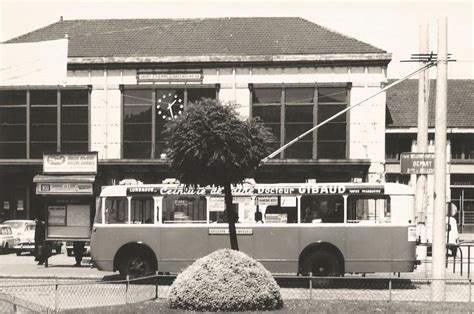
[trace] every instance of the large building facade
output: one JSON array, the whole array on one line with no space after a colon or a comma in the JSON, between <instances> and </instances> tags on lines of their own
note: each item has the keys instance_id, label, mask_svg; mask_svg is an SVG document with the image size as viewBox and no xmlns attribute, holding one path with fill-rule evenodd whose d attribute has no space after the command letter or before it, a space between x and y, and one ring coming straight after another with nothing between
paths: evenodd
<instances>
[{"instance_id":1,"label":"large building facade","mask_svg":"<svg viewBox=\"0 0 474 314\"><path fill-rule=\"evenodd\" d=\"M21 43L68 38L67 84L58 86L0 86L0 182L1 218L33 218L38 215L43 201L35 192L33 177L42 172L42 153L59 152L63 153L97 151L99 159L96 186L117 183L124 178L133 178L150 184L174 176L165 157L166 140L162 132L165 122L185 111L188 104L204 97L235 104L242 118L258 118L271 129L276 139L271 145L276 149L334 114L379 92L387 83L386 71L392 55L381 49L299 18L224 18L220 19L75 20L61 21L8 41L8 43ZM386 134L387 96L382 92L304 138L258 169L255 175L256 182L304 182L310 178L320 182L383 182L386 178L386 139L392 146L390 135Z\"/></svg>"}]
</instances>

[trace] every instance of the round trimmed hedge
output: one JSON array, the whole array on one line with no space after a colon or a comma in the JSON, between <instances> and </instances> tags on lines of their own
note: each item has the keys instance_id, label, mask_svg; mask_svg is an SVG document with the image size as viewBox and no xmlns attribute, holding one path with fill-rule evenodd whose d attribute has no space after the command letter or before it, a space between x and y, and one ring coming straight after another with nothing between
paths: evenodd
<instances>
[{"instance_id":1,"label":"round trimmed hedge","mask_svg":"<svg viewBox=\"0 0 474 314\"><path fill-rule=\"evenodd\" d=\"M170 289L168 300L169 306L173 308L197 311L239 311L262 310L272 310L281 308L283 304L279 287L269 271L264 268L262 264L253 259L244 253L228 249L221 249L197 260L180 274L176 278Z\"/></svg>"}]
</instances>

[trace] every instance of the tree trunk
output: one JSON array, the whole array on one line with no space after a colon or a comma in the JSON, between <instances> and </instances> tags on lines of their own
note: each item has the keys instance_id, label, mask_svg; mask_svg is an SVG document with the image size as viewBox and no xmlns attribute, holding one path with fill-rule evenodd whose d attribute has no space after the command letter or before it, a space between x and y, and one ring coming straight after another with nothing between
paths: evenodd
<instances>
[{"instance_id":1,"label":"tree trunk","mask_svg":"<svg viewBox=\"0 0 474 314\"><path fill-rule=\"evenodd\" d=\"M231 248L233 250L239 251L235 224L238 220L238 215L234 210L233 206L232 197L231 184L229 183L225 183L224 186L225 203L226 209L229 228L229 232Z\"/></svg>"}]
</instances>

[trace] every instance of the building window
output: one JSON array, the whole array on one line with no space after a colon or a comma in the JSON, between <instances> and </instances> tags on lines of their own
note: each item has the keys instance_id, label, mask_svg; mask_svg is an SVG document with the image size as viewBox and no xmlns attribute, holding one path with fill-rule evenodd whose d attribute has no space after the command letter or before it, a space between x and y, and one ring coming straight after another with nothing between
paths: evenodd
<instances>
[{"instance_id":1,"label":"building window","mask_svg":"<svg viewBox=\"0 0 474 314\"><path fill-rule=\"evenodd\" d=\"M89 139L89 89L27 89L25 90L0 90L0 159L41 159L43 153L52 152L58 152L87 151Z\"/></svg>"},{"instance_id":2,"label":"building window","mask_svg":"<svg viewBox=\"0 0 474 314\"><path fill-rule=\"evenodd\" d=\"M318 138L318 157L321 159L344 159L346 155L347 120L346 113L338 117L319 129L317 134ZM337 88L320 88L318 91L318 124L338 113L346 108L347 102L347 94L345 89Z\"/></svg>"},{"instance_id":3,"label":"building window","mask_svg":"<svg viewBox=\"0 0 474 314\"><path fill-rule=\"evenodd\" d=\"M17 159L26 158L27 138L27 121L26 117L27 113L27 104L26 91L22 90L16 90L12 91L6 90L2 90L0 93L0 159Z\"/></svg>"},{"instance_id":4,"label":"building window","mask_svg":"<svg viewBox=\"0 0 474 314\"><path fill-rule=\"evenodd\" d=\"M281 146L281 109L281 98L282 92L281 88L263 88L253 90L252 100L253 104L252 111L252 116L260 118L264 125L270 129L275 137L275 141L268 144L275 150Z\"/></svg>"},{"instance_id":5,"label":"building window","mask_svg":"<svg viewBox=\"0 0 474 314\"><path fill-rule=\"evenodd\" d=\"M82 90L65 90L61 92L61 152L79 152L88 151L89 125L89 93Z\"/></svg>"},{"instance_id":6,"label":"building window","mask_svg":"<svg viewBox=\"0 0 474 314\"><path fill-rule=\"evenodd\" d=\"M410 181L410 175L408 174L389 173L388 173L385 176L385 181L388 182L404 184L409 185Z\"/></svg>"},{"instance_id":7,"label":"building window","mask_svg":"<svg viewBox=\"0 0 474 314\"><path fill-rule=\"evenodd\" d=\"M313 127L314 94L314 88L287 88L285 91L285 111L284 115L285 119L285 127L284 131L285 135L285 144L289 142L301 134ZM313 155L313 134L309 134L285 150L284 155L286 159L311 159Z\"/></svg>"},{"instance_id":8,"label":"building window","mask_svg":"<svg viewBox=\"0 0 474 314\"><path fill-rule=\"evenodd\" d=\"M151 155L151 142L152 120L152 90L127 90L124 94L123 123L123 144L124 158L149 158Z\"/></svg>"},{"instance_id":9,"label":"building window","mask_svg":"<svg viewBox=\"0 0 474 314\"><path fill-rule=\"evenodd\" d=\"M30 102L31 106L30 111L31 131L30 136L31 140L30 149L30 157L33 159L41 159L43 152L57 152L57 140L58 136L57 131L58 116L57 118L58 99L56 90L32 90L30 93Z\"/></svg>"},{"instance_id":10,"label":"building window","mask_svg":"<svg viewBox=\"0 0 474 314\"><path fill-rule=\"evenodd\" d=\"M412 143L414 140L416 135L410 134L394 134L388 133L385 137L385 155L387 160L400 160L401 153L407 152L411 152L412 148Z\"/></svg>"},{"instance_id":11,"label":"building window","mask_svg":"<svg viewBox=\"0 0 474 314\"><path fill-rule=\"evenodd\" d=\"M454 160L465 160L474 159L474 142L472 134L450 134L451 150L451 158Z\"/></svg>"},{"instance_id":12,"label":"building window","mask_svg":"<svg viewBox=\"0 0 474 314\"><path fill-rule=\"evenodd\" d=\"M217 99L217 95L218 89L214 86L202 86L196 87L176 88L172 87L168 87L152 89L145 89L127 88L122 90L123 102L123 158L128 159L138 159L159 158L166 148L165 138L163 134L166 122L180 115L186 108L189 103L195 102L205 98Z\"/></svg>"},{"instance_id":13,"label":"building window","mask_svg":"<svg viewBox=\"0 0 474 314\"><path fill-rule=\"evenodd\" d=\"M277 141L270 143L275 150L282 146L313 127L346 108L348 104L348 91L347 87L284 86L280 87L251 86L252 98L252 117L257 118L262 121L264 125L270 128ZM291 159L347 159L346 153L347 137L347 114L342 114L341 116L301 139L289 147L276 158Z\"/></svg>"}]
</instances>

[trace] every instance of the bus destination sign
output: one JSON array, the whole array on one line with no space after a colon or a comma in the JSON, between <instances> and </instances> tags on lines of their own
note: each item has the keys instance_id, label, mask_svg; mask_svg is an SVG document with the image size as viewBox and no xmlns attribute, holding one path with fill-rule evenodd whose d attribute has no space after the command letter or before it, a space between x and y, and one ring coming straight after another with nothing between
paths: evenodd
<instances>
[{"instance_id":1,"label":"bus destination sign","mask_svg":"<svg viewBox=\"0 0 474 314\"><path fill-rule=\"evenodd\" d=\"M400 157L401 169L402 174L434 174L434 153L414 153L408 152L410 153L402 153Z\"/></svg>"},{"instance_id":2,"label":"bus destination sign","mask_svg":"<svg viewBox=\"0 0 474 314\"><path fill-rule=\"evenodd\" d=\"M318 185L302 185L298 187L292 186L269 186L265 185L252 187L232 187L232 195L237 196L266 195L269 197L273 195L289 195L312 194L335 194L339 195L344 194L383 194L384 190L382 186L369 186L362 188L356 188L340 184L320 184ZM127 187L127 195L187 195L224 195L223 189L219 187L197 187L175 186L144 186ZM267 201L274 202L270 198Z\"/></svg>"}]
</instances>

